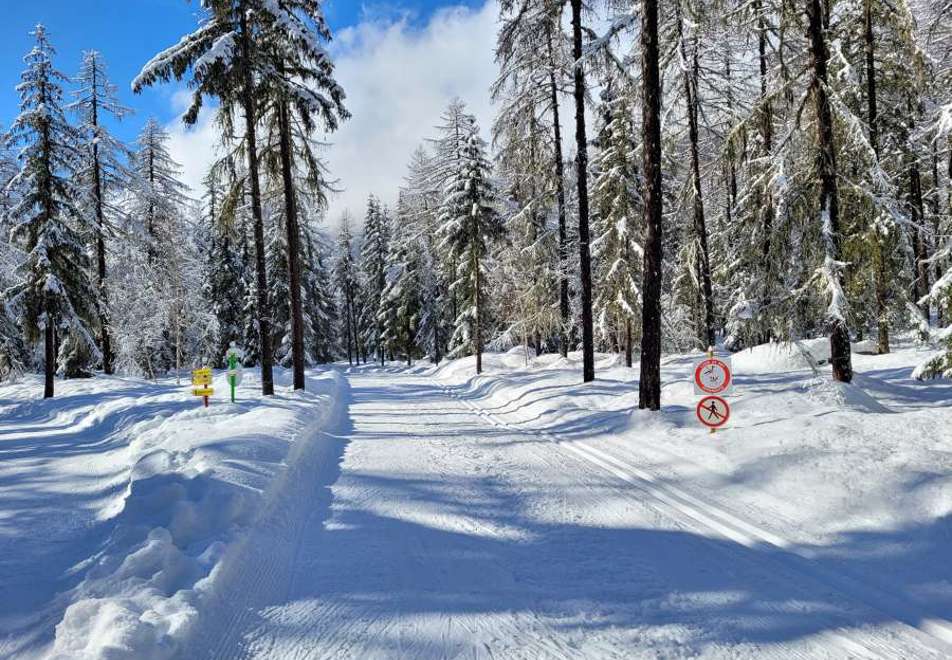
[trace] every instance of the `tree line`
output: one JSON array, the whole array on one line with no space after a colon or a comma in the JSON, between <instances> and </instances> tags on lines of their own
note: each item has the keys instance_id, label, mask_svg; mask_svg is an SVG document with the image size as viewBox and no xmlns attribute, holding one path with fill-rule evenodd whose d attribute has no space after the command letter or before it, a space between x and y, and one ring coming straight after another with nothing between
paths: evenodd
<instances>
[{"instance_id":1,"label":"tree line","mask_svg":"<svg viewBox=\"0 0 952 660\"><path fill-rule=\"evenodd\" d=\"M500 70L491 90L497 112L488 146L460 101L450 104L433 138L414 152L392 219L371 243L364 263L376 263L361 280L348 239L339 244L340 281L352 292L363 282L362 308L370 311L347 320L358 355L476 355L477 373L484 344L502 348L522 344L539 352L581 350L583 381L594 379L594 350L620 352L629 366L640 349L639 407L660 408L661 353L705 349L720 339L730 351L765 342L829 336L833 378L848 383L852 378L851 342L870 339L879 353L888 353L896 331L910 331L937 350L914 372L919 379L952 374L950 207L952 200L952 98L949 93L952 7L942 3L872 0L679 0L585 5L579 0L503 0L495 55ZM368 208L367 227L378 224L375 199Z\"/></svg>"},{"instance_id":2,"label":"tree line","mask_svg":"<svg viewBox=\"0 0 952 660\"><path fill-rule=\"evenodd\" d=\"M292 366L295 387L303 387L305 364L346 357L351 363L473 355L479 373L483 351L523 346L527 353L580 351L583 381L595 378L595 351L617 352L630 367L640 352L639 407L661 407L661 355L723 344L729 351L766 342L828 336L834 379L852 379L851 342L873 340L879 353L889 352L897 332L910 331L937 350L915 372L921 378L952 374L950 219L952 195L951 5L913 0L679 0L589 4L576 0L502 0L495 52L499 73L490 90L497 115L485 135L460 99L448 104L429 139L412 154L401 189L370 197L362 224L345 216L333 245L315 228L332 191L314 131L333 131L348 115L325 45L331 36L316 0L220 0L208 3L198 29L145 65L133 88L186 79L193 98L184 120L194 124L206 99L213 98L224 151L206 177L203 204L170 222L168 207L188 208L168 156L128 158L107 138L92 139L97 114L125 112L112 100L91 103L74 127L49 99L59 79L39 38L20 89L24 112L9 134L26 148L2 166L14 181L3 189L14 238L2 256L19 274L8 281L3 354L26 365L49 364L71 374L70 364L107 369L115 352L126 366L161 371L173 362L132 330L141 327L187 357L221 355L232 340L245 346L248 363L261 363L264 393L273 393L272 362ZM112 278L132 291L134 272L158 288L172 313L132 310ZM130 264L113 278L100 254ZM138 228L115 232L116 218L134 218ZM45 356L27 355L39 341ZM142 275L164 268L162 279ZM93 297L68 293L96 289Z\"/></svg>"}]
</instances>

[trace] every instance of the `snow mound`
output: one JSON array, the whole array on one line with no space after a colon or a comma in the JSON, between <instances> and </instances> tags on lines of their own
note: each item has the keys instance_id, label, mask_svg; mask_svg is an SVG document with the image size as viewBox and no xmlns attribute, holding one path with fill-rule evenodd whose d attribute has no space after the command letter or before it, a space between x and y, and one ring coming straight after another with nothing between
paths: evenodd
<instances>
[{"instance_id":1,"label":"snow mound","mask_svg":"<svg viewBox=\"0 0 952 660\"><path fill-rule=\"evenodd\" d=\"M878 401L855 383L846 383L834 381L828 377L822 376L807 381L803 386L808 398L821 405L829 406L836 409L870 413L888 413L893 412Z\"/></svg>"},{"instance_id":2,"label":"snow mound","mask_svg":"<svg viewBox=\"0 0 952 660\"><path fill-rule=\"evenodd\" d=\"M129 471L129 485L112 521L110 535L99 552L76 566L85 573L77 586L61 596L68 602L47 657L58 660L130 658L156 660L177 656L203 608L203 602L214 594L215 576L221 569L227 548L239 540L266 508L270 489L294 463L298 446L308 441L319 430L320 414L316 406L337 393L339 375L311 380L309 388L323 393L324 397L311 392L240 405L221 403L206 409L191 409L167 417L155 416L130 426L130 449L139 456ZM247 481L249 472L258 475L256 480Z\"/></svg>"}]
</instances>

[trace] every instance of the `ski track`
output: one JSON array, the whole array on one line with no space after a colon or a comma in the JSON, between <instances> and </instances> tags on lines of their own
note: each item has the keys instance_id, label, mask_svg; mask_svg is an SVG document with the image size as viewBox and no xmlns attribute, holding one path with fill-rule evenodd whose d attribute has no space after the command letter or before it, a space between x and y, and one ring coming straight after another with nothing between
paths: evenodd
<instances>
[{"instance_id":1,"label":"ski track","mask_svg":"<svg viewBox=\"0 0 952 660\"><path fill-rule=\"evenodd\" d=\"M649 469L586 444L505 421L429 377L352 368L336 420L298 447L262 521L228 559L182 658L628 658L637 657L942 658L952 654L949 623L929 620L910 600L816 565L780 536L659 477ZM678 584L722 584L724 572L739 585L774 597L759 603L704 609ZM591 510L609 511L617 531L586 520L582 499ZM770 633L780 620L801 614L805 630ZM664 557L669 553L694 575L664 574ZM601 546L632 527L642 535L616 548ZM828 607L826 626L816 625L816 608ZM560 508L564 525L543 521ZM604 560L600 555L616 549L618 566ZM547 489L543 480L556 476L566 482Z\"/></svg>"}]
</instances>

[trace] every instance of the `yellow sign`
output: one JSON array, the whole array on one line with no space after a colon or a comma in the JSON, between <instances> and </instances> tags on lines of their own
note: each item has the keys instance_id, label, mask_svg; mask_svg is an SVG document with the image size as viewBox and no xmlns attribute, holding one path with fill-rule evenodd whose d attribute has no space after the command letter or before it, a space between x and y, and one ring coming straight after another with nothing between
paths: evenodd
<instances>
[{"instance_id":1,"label":"yellow sign","mask_svg":"<svg viewBox=\"0 0 952 660\"><path fill-rule=\"evenodd\" d=\"M192 370L192 384L196 386L204 386L211 385L212 381L212 372L210 368L203 368L199 369Z\"/></svg>"},{"instance_id":2,"label":"yellow sign","mask_svg":"<svg viewBox=\"0 0 952 660\"><path fill-rule=\"evenodd\" d=\"M203 388L193 388L192 392L194 396L210 396L214 394L214 388L208 387Z\"/></svg>"}]
</instances>

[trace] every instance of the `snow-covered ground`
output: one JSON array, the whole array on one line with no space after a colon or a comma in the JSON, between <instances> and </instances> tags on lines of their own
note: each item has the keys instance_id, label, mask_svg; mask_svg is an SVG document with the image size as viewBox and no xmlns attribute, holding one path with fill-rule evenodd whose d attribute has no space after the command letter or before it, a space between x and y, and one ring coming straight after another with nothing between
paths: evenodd
<instances>
[{"instance_id":1,"label":"snow-covered ground","mask_svg":"<svg viewBox=\"0 0 952 660\"><path fill-rule=\"evenodd\" d=\"M634 370L602 355L594 384L580 384L578 356L527 358L520 350L484 356L486 374L475 377L471 358L440 365L342 367L313 374L307 395L284 394L263 403L248 378L244 403L215 402L207 411L172 385L103 378L64 384L62 398L36 402L34 382L0 389L0 656L58 652L60 657L487 658L787 657L947 658L952 650L952 382L913 382L908 375L921 356L910 344L887 356L855 355L856 385L835 385L809 368L801 349L822 360L822 345L762 346L733 356L735 376L730 427L711 435L697 425L689 355L664 361L663 413L638 412Z\"/></svg>"},{"instance_id":2,"label":"snow-covered ground","mask_svg":"<svg viewBox=\"0 0 952 660\"><path fill-rule=\"evenodd\" d=\"M246 530L283 507L280 481L321 441L317 433L333 413L343 381L333 372L311 377L309 394L281 394L265 403L255 394L260 383L253 374L241 384L237 403L227 402L223 378L209 408L173 380L154 383L115 377L60 382L55 400L40 401L41 383L35 378L0 387L0 657L47 655L67 659L106 657L150 658L171 656L192 624Z\"/></svg>"}]
</instances>

